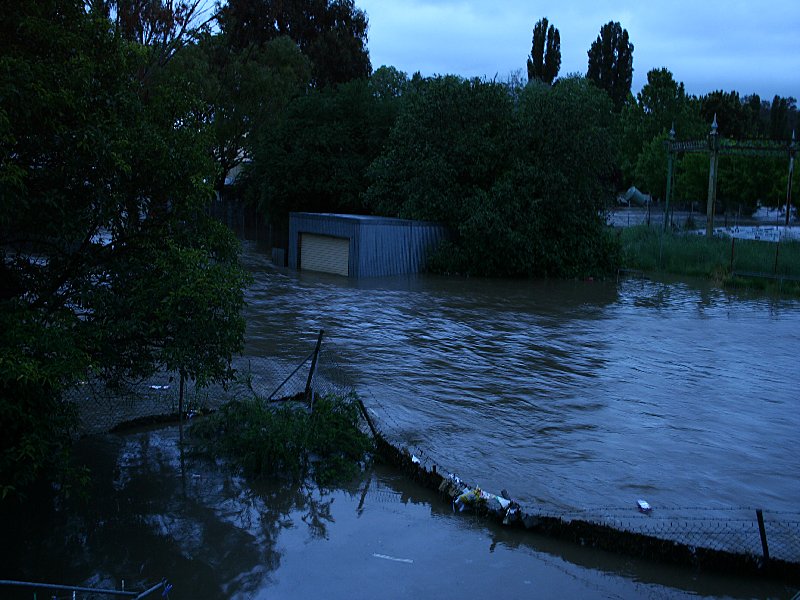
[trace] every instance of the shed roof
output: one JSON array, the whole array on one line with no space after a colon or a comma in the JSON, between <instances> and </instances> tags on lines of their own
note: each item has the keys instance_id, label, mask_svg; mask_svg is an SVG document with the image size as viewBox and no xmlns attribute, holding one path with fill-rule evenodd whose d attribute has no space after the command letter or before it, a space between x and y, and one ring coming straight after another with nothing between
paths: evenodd
<instances>
[{"instance_id":1,"label":"shed roof","mask_svg":"<svg viewBox=\"0 0 800 600\"><path fill-rule=\"evenodd\" d=\"M329 220L333 219L349 221L368 224L414 225L434 225L435 223L422 221L382 216L332 213L291 212L290 216L323 220Z\"/></svg>"}]
</instances>

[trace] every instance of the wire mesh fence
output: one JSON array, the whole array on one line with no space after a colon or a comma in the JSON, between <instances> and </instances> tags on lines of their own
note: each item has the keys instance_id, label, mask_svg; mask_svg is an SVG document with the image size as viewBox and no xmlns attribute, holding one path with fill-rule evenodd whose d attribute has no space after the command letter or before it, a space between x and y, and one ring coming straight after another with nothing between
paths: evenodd
<instances>
[{"instance_id":1,"label":"wire mesh fence","mask_svg":"<svg viewBox=\"0 0 800 600\"><path fill-rule=\"evenodd\" d=\"M521 505L521 512L526 516L525 526L539 524L537 530L546 532L561 528L571 528L574 539L581 542L599 532L616 540L612 547L623 550L636 546L639 553L652 558L670 558L670 553L691 560L709 551L746 559L758 564L779 561L800 572L800 512L772 511L763 506L763 523L760 527L756 507L715 508L683 506L679 507L656 507L652 510L639 510L634 506L615 506L568 509L542 505ZM392 410L373 394L358 389L346 366L338 363L322 346L313 371L314 353L292 360L273 358L239 357L233 362L238 376L226 386L216 385L200 388L188 381L185 391L184 408L187 416L219 408L226 402L252 398L270 401L298 397L311 391L322 396L359 394L378 433L391 445L413 458L413 465L426 473L431 472L450 478L455 466L436 459L436 449L409 446L403 442L402 428L393 416ZM179 387L177 373L162 373L147 379L135 382L123 382L112 387L98 382L87 381L73 389L67 398L77 406L83 433L93 433L113 430L124 424L177 416ZM541 527L540 519L549 525ZM459 481L465 490L470 488Z\"/></svg>"}]
</instances>

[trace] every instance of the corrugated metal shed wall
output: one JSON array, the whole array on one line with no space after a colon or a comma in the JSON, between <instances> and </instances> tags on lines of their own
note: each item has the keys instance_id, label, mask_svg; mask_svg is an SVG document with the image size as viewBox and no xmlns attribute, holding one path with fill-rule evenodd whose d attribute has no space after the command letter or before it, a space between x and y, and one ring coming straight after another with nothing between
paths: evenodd
<instances>
[{"instance_id":1,"label":"corrugated metal shed wall","mask_svg":"<svg viewBox=\"0 0 800 600\"><path fill-rule=\"evenodd\" d=\"M352 215L304 213L290 213L289 267L297 269L302 260L298 255L300 233L311 233L350 239L350 255L349 274L354 277L375 277L414 273L423 269L428 255L447 235L447 229L439 224L398 219Z\"/></svg>"}]
</instances>

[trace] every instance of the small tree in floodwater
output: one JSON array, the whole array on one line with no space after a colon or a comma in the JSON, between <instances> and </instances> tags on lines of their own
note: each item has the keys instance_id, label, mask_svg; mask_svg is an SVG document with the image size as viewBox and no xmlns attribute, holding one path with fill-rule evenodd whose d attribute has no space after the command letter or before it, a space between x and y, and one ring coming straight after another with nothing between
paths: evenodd
<instances>
[{"instance_id":1,"label":"small tree in floodwater","mask_svg":"<svg viewBox=\"0 0 800 600\"><path fill-rule=\"evenodd\" d=\"M361 416L357 400L354 396L328 396L319 398L314 402L313 412L305 410L304 406L283 405L278 407L258 399L228 403L218 412L195 422L190 430L195 448L202 452L225 457L233 467L240 468L247 476L283 478L295 481L311 477L318 485L327 485L344 478L352 477L373 447L372 439L361 429Z\"/></svg>"}]
</instances>

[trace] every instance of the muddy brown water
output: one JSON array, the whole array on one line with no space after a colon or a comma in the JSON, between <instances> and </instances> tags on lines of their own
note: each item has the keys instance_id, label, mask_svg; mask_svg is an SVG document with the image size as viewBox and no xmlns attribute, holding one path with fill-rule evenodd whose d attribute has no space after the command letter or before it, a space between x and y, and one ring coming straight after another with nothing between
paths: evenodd
<instances>
[{"instance_id":1,"label":"muddy brown water","mask_svg":"<svg viewBox=\"0 0 800 600\"><path fill-rule=\"evenodd\" d=\"M643 497L658 511L682 506L721 509L759 507L778 513L799 511L800 474L794 449L800 425L797 354L800 349L800 301L743 296L692 283L626 279L608 282L515 282L426 277L360 281L276 269L256 250L248 247L244 259L256 279L248 294L246 355L294 365L309 353L320 327L326 330L322 369L335 370L354 385L388 435L441 467L493 491L506 490L525 504L556 510L632 507ZM325 490L245 481L214 461L181 452L177 426L90 437L78 449L94 471L89 503L72 500L52 506L32 498L19 515L3 514L3 577L95 586L139 588L165 577L176 585L171 598L390 598L500 595L510 598L670 598L693 597L790 598L796 590L766 581L712 575L614 555L499 527L453 509L437 494L424 490L389 469L373 468L341 489Z\"/></svg>"},{"instance_id":2,"label":"muddy brown water","mask_svg":"<svg viewBox=\"0 0 800 600\"><path fill-rule=\"evenodd\" d=\"M340 277L275 270L260 253L250 249L245 257L256 279L248 297L248 354L298 360L313 347L318 329L324 329L327 358L344 370L392 439L416 449L439 466L492 491L506 490L521 502L573 509L626 506L642 497L655 507L760 507L767 511L800 511L800 468L795 450L800 423L800 302L730 293L704 284L627 279L616 281L535 282L424 277L354 281Z\"/></svg>"}]
</instances>

